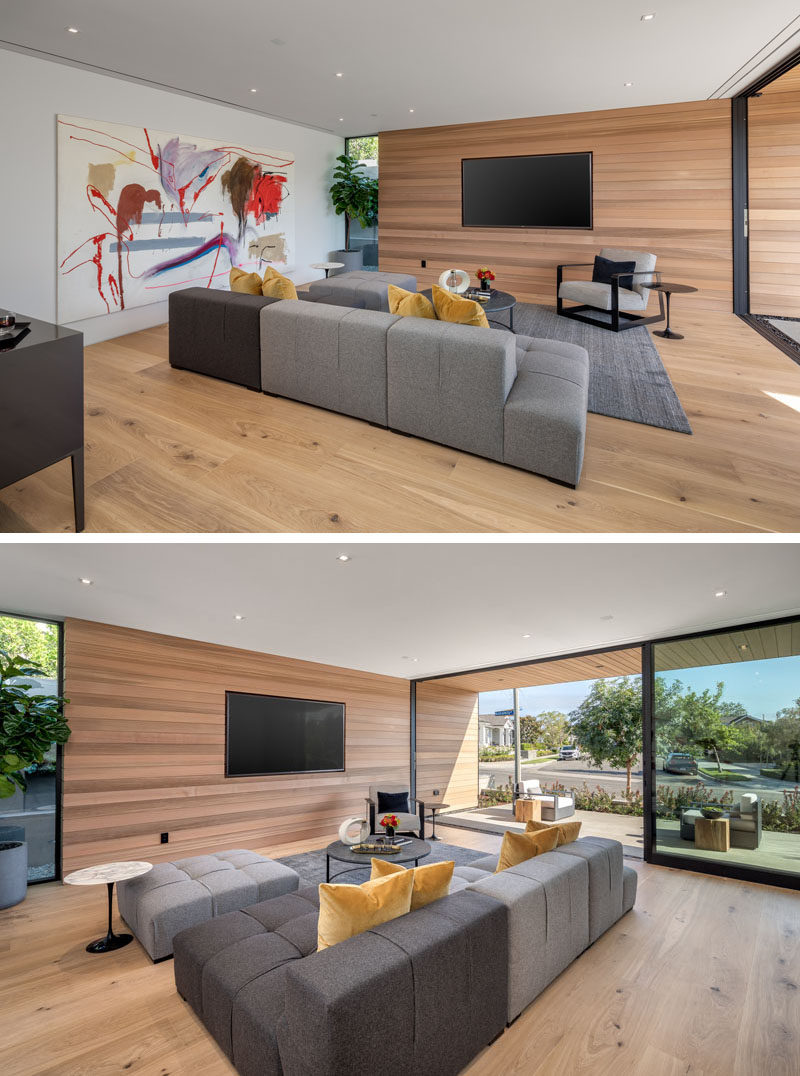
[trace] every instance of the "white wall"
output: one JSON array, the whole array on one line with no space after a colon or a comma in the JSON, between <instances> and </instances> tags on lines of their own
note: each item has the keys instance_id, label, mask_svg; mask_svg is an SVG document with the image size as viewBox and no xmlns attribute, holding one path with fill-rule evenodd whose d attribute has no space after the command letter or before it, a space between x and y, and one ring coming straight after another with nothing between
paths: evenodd
<instances>
[{"instance_id":1,"label":"white wall","mask_svg":"<svg viewBox=\"0 0 800 1076\"><path fill-rule=\"evenodd\" d=\"M120 123L171 129L177 133L288 151L296 157L296 269L290 274L299 285L322 275L309 267L311 262L328 260L329 252L343 246L343 218L334 215L327 192L336 155L345 151L343 138L220 105L13 52L0 50L0 100L5 101L8 145L0 163L0 307L52 322L56 321L56 117L59 113ZM71 327L82 330L88 344L167 322L167 301L71 323Z\"/></svg>"}]
</instances>

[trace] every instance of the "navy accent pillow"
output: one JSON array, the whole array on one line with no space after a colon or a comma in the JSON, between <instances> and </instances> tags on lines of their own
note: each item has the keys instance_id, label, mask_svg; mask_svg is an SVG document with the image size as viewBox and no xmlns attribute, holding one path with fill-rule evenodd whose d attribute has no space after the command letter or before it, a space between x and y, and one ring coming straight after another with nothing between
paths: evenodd
<instances>
[{"instance_id":1,"label":"navy accent pillow","mask_svg":"<svg viewBox=\"0 0 800 1076\"><path fill-rule=\"evenodd\" d=\"M408 792L394 793L381 792L379 789L377 795L378 799L376 821L377 823L383 815L389 813L410 813Z\"/></svg>"},{"instance_id":2,"label":"navy accent pillow","mask_svg":"<svg viewBox=\"0 0 800 1076\"><path fill-rule=\"evenodd\" d=\"M635 261L625 262L615 262L597 255L594 259L592 281L612 285L612 274L635 271ZM633 276L619 277L619 287L629 290L633 289Z\"/></svg>"}]
</instances>

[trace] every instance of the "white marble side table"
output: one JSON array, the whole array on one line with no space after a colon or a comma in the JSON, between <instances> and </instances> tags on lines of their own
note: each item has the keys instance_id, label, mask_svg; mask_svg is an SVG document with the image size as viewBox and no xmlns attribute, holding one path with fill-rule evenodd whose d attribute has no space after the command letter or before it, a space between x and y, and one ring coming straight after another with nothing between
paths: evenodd
<instances>
[{"instance_id":1,"label":"white marble side table","mask_svg":"<svg viewBox=\"0 0 800 1076\"><path fill-rule=\"evenodd\" d=\"M144 861L123 861L109 863L72 872L63 879L65 884L82 886L106 883L108 892L108 925L106 937L94 941L86 946L86 951L92 953L103 953L121 948L133 940L133 935L126 933L115 935L112 930L112 903L114 883L143 875L150 871L153 865Z\"/></svg>"},{"instance_id":2,"label":"white marble side table","mask_svg":"<svg viewBox=\"0 0 800 1076\"><path fill-rule=\"evenodd\" d=\"M309 267L317 269L324 270L326 278L329 276L329 272L334 269L343 268L345 263L335 262L326 262L324 263L311 263Z\"/></svg>"}]
</instances>

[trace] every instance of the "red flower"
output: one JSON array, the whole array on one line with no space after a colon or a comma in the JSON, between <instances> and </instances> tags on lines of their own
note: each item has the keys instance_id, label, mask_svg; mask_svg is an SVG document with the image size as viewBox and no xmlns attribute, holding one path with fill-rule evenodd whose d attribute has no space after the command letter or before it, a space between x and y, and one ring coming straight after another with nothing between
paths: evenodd
<instances>
[{"instance_id":1,"label":"red flower","mask_svg":"<svg viewBox=\"0 0 800 1076\"><path fill-rule=\"evenodd\" d=\"M384 827L398 828L399 824L399 820L395 814L388 815L388 814L381 819L379 824Z\"/></svg>"}]
</instances>

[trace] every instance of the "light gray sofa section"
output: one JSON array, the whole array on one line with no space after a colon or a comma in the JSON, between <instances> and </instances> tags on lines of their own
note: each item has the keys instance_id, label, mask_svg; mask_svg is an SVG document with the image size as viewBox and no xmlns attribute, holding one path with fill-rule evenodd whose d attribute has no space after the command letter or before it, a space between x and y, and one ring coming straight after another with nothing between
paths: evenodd
<instances>
[{"instance_id":1,"label":"light gray sofa section","mask_svg":"<svg viewBox=\"0 0 800 1076\"><path fill-rule=\"evenodd\" d=\"M260 315L262 390L350 415L405 433L525 469L575 487L579 481L584 451L589 365L587 351L573 344L516 336L512 333L417 318L401 318L381 312L284 300L262 308Z\"/></svg>"},{"instance_id":2,"label":"light gray sofa section","mask_svg":"<svg viewBox=\"0 0 800 1076\"><path fill-rule=\"evenodd\" d=\"M399 318L373 310L361 310L318 303L310 304L284 300L263 309L271 312L270 317L261 319L261 370L263 391L353 416L385 426L387 422L386 357L387 331Z\"/></svg>"},{"instance_id":3,"label":"light gray sofa section","mask_svg":"<svg viewBox=\"0 0 800 1076\"><path fill-rule=\"evenodd\" d=\"M492 459L503 461L504 405L517 375L515 338L511 333L409 317L400 319L387 336L388 419L391 428Z\"/></svg>"},{"instance_id":4,"label":"light gray sofa section","mask_svg":"<svg viewBox=\"0 0 800 1076\"><path fill-rule=\"evenodd\" d=\"M412 292L417 292L417 281L415 277L404 274L362 271L358 270L339 274L310 284L308 289L312 296L321 296L325 302L328 296L335 295L339 297L337 301L363 300L366 309L378 310L388 312L388 288L390 284Z\"/></svg>"},{"instance_id":5,"label":"light gray sofa section","mask_svg":"<svg viewBox=\"0 0 800 1076\"><path fill-rule=\"evenodd\" d=\"M159 864L146 874L117 884L117 897L120 914L153 960L161 960L171 955L174 935L186 928L264 900L297 890L300 877L291 868L244 849L223 852Z\"/></svg>"},{"instance_id":6,"label":"light gray sofa section","mask_svg":"<svg viewBox=\"0 0 800 1076\"><path fill-rule=\"evenodd\" d=\"M508 908L509 941L508 1023L513 1020L581 953L634 906L637 876L633 869L623 864L623 850L620 842L597 837L585 837L495 874L499 856L482 857L466 867L455 867L451 892L465 889L480 892L502 902Z\"/></svg>"}]
</instances>

